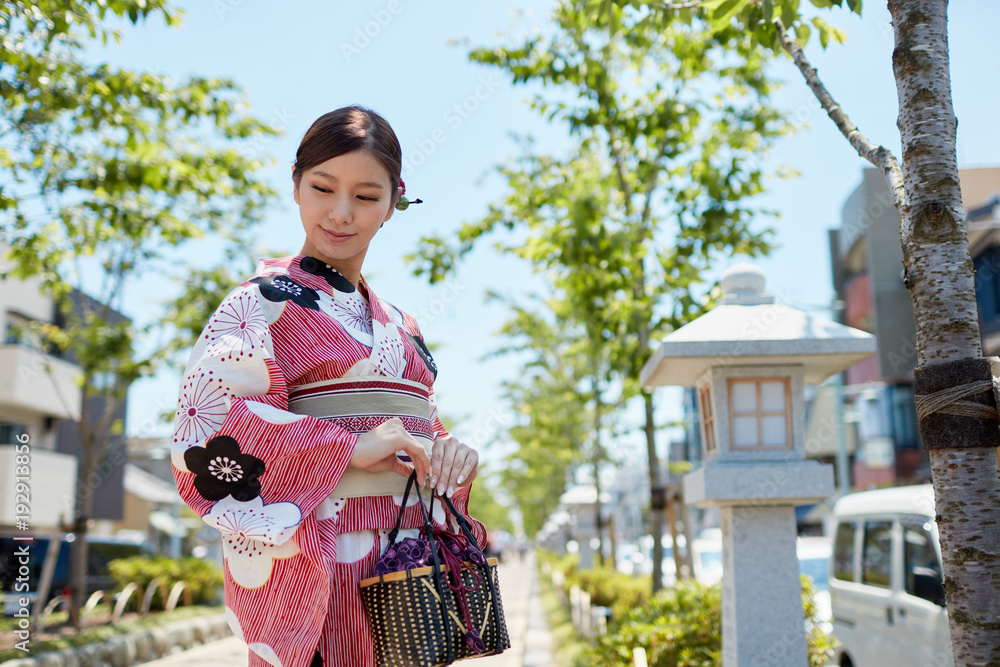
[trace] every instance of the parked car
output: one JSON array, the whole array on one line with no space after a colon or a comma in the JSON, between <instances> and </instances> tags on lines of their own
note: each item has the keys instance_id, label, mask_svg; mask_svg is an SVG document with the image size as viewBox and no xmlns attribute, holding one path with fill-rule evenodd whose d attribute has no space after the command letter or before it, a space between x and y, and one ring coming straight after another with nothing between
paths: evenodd
<instances>
[{"instance_id":1,"label":"parked car","mask_svg":"<svg viewBox=\"0 0 1000 667\"><path fill-rule=\"evenodd\" d=\"M881 667L885 665L912 665L946 667L953 665L940 559L940 551L931 484L849 494L839 499L834 508L833 556L831 560L829 585L831 596L833 634L840 641L833 664L843 667Z\"/></svg>"},{"instance_id":2,"label":"parked car","mask_svg":"<svg viewBox=\"0 0 1000 667\"><path fill-rule=\"evenodd\" d=\"M32 606L37 598L37 587L43 564L52 539L47 535L35 535L33 542L15 541L14 534L0 534L0 586L5 614L11 614L19 607L18 600L23 597L30 599ZM134 539L110 536L88 535L88 557L86 583L88 595L97 590L110 590L114 584L108 569L108 564L111 560L149 553L148 544ZM58 595L69 585L70 553L73 534L66 534L57 557L49 592L49 599ZM25 544L30 545L28 584L26 592L15 588L20 565L16 550Z\"/></svg>"},{"instance_id":3,"label":"parked car","mask_svg":"<svg viewBox=\"0 0 1000 667\"><path fill-rule=\"evenodd\" d=\"M717 528L702 529L696 538L692 540L692 561L694 568L694 577L698 582L709 585L717 584L722 581L723 570L722 544L723 540L721 529Z\"/></svg>"}]
</instances>

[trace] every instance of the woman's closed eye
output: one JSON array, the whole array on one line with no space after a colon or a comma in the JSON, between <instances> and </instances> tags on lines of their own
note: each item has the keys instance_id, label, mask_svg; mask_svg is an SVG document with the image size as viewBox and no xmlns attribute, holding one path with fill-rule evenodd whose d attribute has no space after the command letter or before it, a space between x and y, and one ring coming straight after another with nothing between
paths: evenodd
<instances>
[{"instance_id":1,"label":"woman's closed eye","mask_svg":"<svg viewBox=\"0 0 1000 667\"><path fill-rule=\"evenodd\" d=\"M358 195L358 199L368 202L377 202L381 199L378 197L370 196ZM317 191L326 194L331 194L333 191L323 187L316 185L310 186Z\"/></svg>"}]
</instances>

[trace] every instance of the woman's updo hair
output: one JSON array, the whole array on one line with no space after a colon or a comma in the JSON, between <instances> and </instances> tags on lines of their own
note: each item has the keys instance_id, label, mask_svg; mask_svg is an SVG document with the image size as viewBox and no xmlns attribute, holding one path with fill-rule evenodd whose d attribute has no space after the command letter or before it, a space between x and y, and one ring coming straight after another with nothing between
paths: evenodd
<instances>
[{"instance_id":1,"label":"woman's updo hair","mask_svg":"<svg viewBox=\"0 0 1000 667\"><path fill-rule=\"evenodd\" d=\"M372 110L359 106L347 106L327 113L317 119L306 132L297 150L293 178L294 184L299 185L303 174L308 170L332 158L357 150L365 151L380 161L389 174L391 192L390 196L393 204L398 200L402 161L400 144L392 128L382 116Z\"/></svg>"}]
</instances>

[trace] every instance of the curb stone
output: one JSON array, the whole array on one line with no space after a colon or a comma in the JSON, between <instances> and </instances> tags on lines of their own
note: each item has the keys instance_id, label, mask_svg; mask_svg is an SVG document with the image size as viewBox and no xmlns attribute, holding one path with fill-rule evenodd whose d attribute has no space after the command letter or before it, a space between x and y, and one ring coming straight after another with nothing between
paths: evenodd
<instances>
[{"instance_id":1,"label":"curb stone","mask_svg":"<svg viewBox=\"0 0 1000 667\"><path fill-rule=\"evenodd\" d=\"M223 614L179 621L160 628L114 637L102 642L76 648L44 653L32 658L23 658L5 662L8 667L128 667L217 639L230 636L232 632Z\"/></svg>"}]
</instances>

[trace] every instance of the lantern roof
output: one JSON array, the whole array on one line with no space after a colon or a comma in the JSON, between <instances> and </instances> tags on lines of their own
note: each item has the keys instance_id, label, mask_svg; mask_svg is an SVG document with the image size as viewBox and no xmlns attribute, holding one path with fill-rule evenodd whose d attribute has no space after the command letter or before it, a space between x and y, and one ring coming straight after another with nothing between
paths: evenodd
<instances>
[{"instance_id":1,"label":"lantern roof","mask_svg":"<svg viewBox=\"0 0 1000 667\"><path fill-rule=\"evenodd\" d=\"M668 385L694 386L703 373L713 366L779 365L800 364L805 367L805 383L816 384L877 352L875 338L869 333L822 318L815 317L785 304L776 303L774 297L766 293L764 275L760 268L749 264L739 264L728 269L721 278L723 295L717 306L704 315L666 336L641 371L641 382L644 387Z\"/></svg>"}]
</instances>

